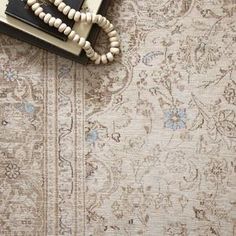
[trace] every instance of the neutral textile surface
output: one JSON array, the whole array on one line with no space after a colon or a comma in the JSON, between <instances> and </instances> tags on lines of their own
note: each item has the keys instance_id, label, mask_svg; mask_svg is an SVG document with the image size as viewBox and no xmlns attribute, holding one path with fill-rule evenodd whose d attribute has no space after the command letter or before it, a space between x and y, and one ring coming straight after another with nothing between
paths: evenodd
<instances>
[{"instance_id":1,"label":"neutral textile surface","mask_svg":"<svg viewBox=\"0 0 236 236\"><path fill-rule=\"evenodd\" d=\"M3 35L0 38L0 235L24 235L131 236L236 236L236 53L236 3L232 0L167 0L119 0L113 2L110 8L108 17L117 25L121 36L123 55L114 64L103 67L79 65ZM105 48L107 43L101 34L99 45Z\"/></svg>"}]
</instances>

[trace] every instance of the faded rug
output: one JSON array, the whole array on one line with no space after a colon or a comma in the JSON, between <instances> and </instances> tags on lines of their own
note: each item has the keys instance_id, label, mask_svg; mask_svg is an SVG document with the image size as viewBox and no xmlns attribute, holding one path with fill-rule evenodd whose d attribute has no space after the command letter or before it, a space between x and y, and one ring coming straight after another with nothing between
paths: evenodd
<instances>
[{"instance_id":1,"label":"faded rug","mask_svg":"<svg viewBox=\"0 0 236 236\"><path fill-rule=\"evenodd\" d=\"M146 1L130 0L117 0L111 5L108 16L118 27L121 37L123 55L112 65L98 67L91 65L84 67L3 35L0 35L0 235L45 236L67 235L90 236L236 236L236 14L236 4L234 0L150 0ZM99 47L105 48L107 43L102 34L99 40Z\"/></svg>"}]
</instances>

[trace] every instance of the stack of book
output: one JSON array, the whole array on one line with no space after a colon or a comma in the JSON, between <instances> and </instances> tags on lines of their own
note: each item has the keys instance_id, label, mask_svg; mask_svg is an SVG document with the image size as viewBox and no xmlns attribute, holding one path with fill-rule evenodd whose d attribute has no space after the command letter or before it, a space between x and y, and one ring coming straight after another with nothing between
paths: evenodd
<instances>
[{"instance_id":1,"label":"stack of book","mask_svg":"<svg viewBox=\"0 0 236 236\"><path fill-rule=\"evenodd\" d=\"M68 39L64 34L59 32L54 28L47 25L41 20L35 16L32 10L28 8L26 0L1 0L0 5L0 32L32 44L64 57L71 59L83 64L87 64L88 59L83 51L78 46ZM67 18L52 5L48 0L41 0L45 12L51 13L54 16L60 18L68 25L76 31L82 37L86 38L93 45L95 44L100 28L96 25L90 25L82 22L77 23ZM105 15L109 4L109 0L65 0L65 3L77 10L90 12Z\"/></svg>"}]
</instances>

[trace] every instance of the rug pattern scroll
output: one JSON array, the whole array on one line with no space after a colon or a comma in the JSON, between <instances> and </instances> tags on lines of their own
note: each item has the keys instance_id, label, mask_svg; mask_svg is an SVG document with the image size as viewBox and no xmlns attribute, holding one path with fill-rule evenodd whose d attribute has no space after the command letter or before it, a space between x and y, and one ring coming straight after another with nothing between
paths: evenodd
<instances>
[{"instance_id":1,"label":"rug pattern scroll","mask_svg":"<svg viewBox=\"0 0 236 236\"><path fill-rule=\"evenodd\" d=\"M73 63L67 60L60 59L53 55L5 36L1 35L1 45L0 58L1 62L0 93L0 118L1 122L0 159L0 235L70 235L83 231L84 225L83 183L85 168L82 157L83 149L82 115L83 87L79 68Z\"/></svg>"}]
</instances>

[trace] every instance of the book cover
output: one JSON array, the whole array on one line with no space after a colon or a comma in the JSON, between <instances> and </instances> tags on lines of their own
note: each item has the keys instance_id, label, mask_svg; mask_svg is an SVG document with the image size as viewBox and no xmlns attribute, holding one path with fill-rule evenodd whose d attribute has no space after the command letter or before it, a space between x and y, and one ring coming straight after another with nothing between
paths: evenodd
<instances>
[{"instance_id":1,"label":"book cover","mask_svg":"<svg viewBox=\"0 0 236 236\"><path fill-rule=\"evenodd\" d=\"M35 16L33 12L27 5L27 0L9 0L6 11L6 14L18 19L37 28L58 38L65 41L67 40L67 37L62 33L58 32L58 30L45 24L42 20ZM57 8L47 0L40 0L40 2L46 13L51 13L54 17L59 18L69 26L72 28L74 24L74 20L69 20L63 13L59 12ZM65 0L65 3L69 5L73 8L77 10L80 10L84 0Z\"/></svg>"}]
</instances>

